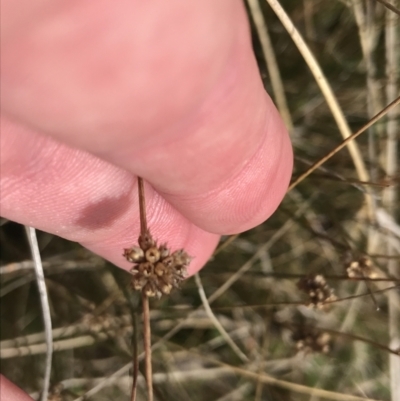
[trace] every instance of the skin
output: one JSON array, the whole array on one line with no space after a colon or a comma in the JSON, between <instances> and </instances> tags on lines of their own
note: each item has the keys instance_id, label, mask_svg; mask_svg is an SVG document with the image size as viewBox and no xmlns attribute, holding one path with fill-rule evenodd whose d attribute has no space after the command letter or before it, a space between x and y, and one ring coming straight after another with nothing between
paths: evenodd
<instances>
[{"instance_id":1,"label":"skin","mask_svg":"<svg viewBox=\"0 0 400 401\"><path fill-rule=\"evenodd\" d=\"M5 377L2 375L0 375L0 390L1 400L8 401L32 401L32 398Z\"/></svg>"},{"instance_id":2,"label":"skin","mask_svg":"<svg viewBox=\"0 0 400 401\"><path fill-rule=\"evenodd\" d=\"M194 257L189 270L192 275L203 266L215 248L220 235L242 232L262 223L274 212L286 192L292 169L292 150L286 130L270 98L264 91L252 50L247 18L240 0L187 2L183 0L121 1L117 2L80 0L64 2L20 0L1 0L1 45L1 216L76 241L122 268L129 269L131 265L122 258L122 249L136 243L139 230L136 174L145 178L148 222L154 237L167 242L172 249L183 248ZM7 400L23 400L16 389L3 379L0 385L10 391Z\"/></svg>"}]
</instances>

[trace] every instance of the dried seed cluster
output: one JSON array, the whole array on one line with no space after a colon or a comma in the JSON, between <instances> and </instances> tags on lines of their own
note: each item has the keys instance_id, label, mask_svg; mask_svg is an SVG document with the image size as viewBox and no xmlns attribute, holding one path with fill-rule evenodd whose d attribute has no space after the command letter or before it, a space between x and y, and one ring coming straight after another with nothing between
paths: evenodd
<instances>
[{"instance_id":1,"label":"dried seed cluster","mask_svg":"<svg viewBox=\"0 0 400 401\"><path fill-rule=\"evenodd\" d=\"M62 383L58 383L54 385L49 389L49 392L47 400L48 401L62 401L62 392L64 391L64 387Z\"/></svg>"},{"instance_id":2,"label":"dried seed cluster","mask_svg":"<svg viewBox=\"0 0 400 401\"><path fill-rule=\"evenodd\" d=\"M81 320L81 323L86 326L88 332L94 337L101 335L106 335L110 338L116 338L114 337L122 338L126 335L131 331L131 323L130 319L123 316L117 317L107 313L104 313L100 315L96 315L92 313L88 313L83 316Z\"/></svg>"},{"instance_id":3,"label":"dried seed cluster","mask_svg":"<svg viewBox=\"0 0 400 401\"><path fill-rule=\"evenodd\" d=\"M303 278L299 281L297 285L299 289L305 292L309 297L310 301L307 306L312 307L319 309L324 309L325 303L334 301L338 298L334 294L334 290L330 288L326 282L325 278L321 275L310 275Z\"/></svg>"},{"instance_id":4,"label":"dried seed cluster","mask_svg":"<svg viewBox=\"0 0 400 401\"><path fill-rule=\"evenodd\" d=\"M136 290L143 291L149 297L165 295L169 294L173 287L179 287L180 282L187 276L187 268L192 258L183 250L178 250L172 253L165 244L158 245L149 232L145 234L139 236L138 240L139 246L134 246L124 250L124 256L129 262L134 263L131 273L133 275L132 282L132 287Z\"/></svg>"},{"instance_id":5,"label":"dried seed cluster","mask_svg":"<svg viewBox=\"0 0 400 401\"><path fill-rule=\"evenodd\" d=\"M331 337L328 333L310 329L304 328L293 334L292 338L296 343L296 348L300 351L307 353L311 353L314 352L327 354L331 349Z\"/></svg>"},{"instance_id":6,"label":"dried seed cluster","mask_svg":"<svg viewBox=\"0 0 400 401\"><path fill-rule=\"evenodd\" d=\"M101 332L105 332L114 329L118 327L118 325L116 322L116 318L110 314L104 313L100 315L96 315L92 313L88 313L83 316L81 320L82 324L86 325L88 330L92 334L97 334Z\"/></svg>"},{"instance_id":7,"label":"dried seed cluster","mask_svg":"<svg viewBox=\"0 0 400 401\"><path fill-rule=\"evenodd\" d=\"M372 263L370 259L365 257L360 257L358 260L354 260L348 263L346 267L346 271L349 278L359 277L376 278L377 276L376 272L373 271L373 267Z\"/></svg>"}]
</instances>

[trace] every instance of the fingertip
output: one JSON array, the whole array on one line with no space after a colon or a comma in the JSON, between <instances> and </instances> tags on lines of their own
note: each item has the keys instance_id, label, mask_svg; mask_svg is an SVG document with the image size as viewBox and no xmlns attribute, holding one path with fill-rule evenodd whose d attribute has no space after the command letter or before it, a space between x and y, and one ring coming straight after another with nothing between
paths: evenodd
<instances>
[{"instance_id":1,"label":"fingertip","mask_svg":"<svg viewBox=\"0 0 400 401\"><path fill-rule=\"evenodd\" d=\"M26 393L9 380L4 376L0 374L0 388L1 400L8 401L33 401L33 399Z\"/></svg>"},{"instance_id":2,"label":"fingertip","mask_svg":"<svg viewBox=\"0 0 400 401\"><path fill-rule=\"evenodd\" d=\"M280 204L286 193L290 180L293 164L293 154L291 142L287 131L278 112L267 94L265 94L265 103L263 107L265 115L264 123L258 127L259 134L252 134L252 138L258 138L258 143L253 144L253 154L249 156L239 171L237 171L211 190L200 194L187 196L176 196L169 194L164 194L165 198L177 208L186 217L204 230L222 235L239 233L255 227L270 217ZM218 170L219 166L215 164L212 168ZM225 160L220 160L221 166Z\"/></svg>"},{"instance_id":3,"label":"fingertip","mask_svg":"<svg viewBox=\"0 0 400 401\"><path fill-rule=\"evenodd\" d=\"M188 242L187 246L187 250L190 255L194 255L192 260L188 268L188 277L192 276L202 269L207 263L215 250L218 244L220 239L220 235L210 233L202 230L194 226L194 231L191 236L192 239Z\"/></svg>"}]
</instances>

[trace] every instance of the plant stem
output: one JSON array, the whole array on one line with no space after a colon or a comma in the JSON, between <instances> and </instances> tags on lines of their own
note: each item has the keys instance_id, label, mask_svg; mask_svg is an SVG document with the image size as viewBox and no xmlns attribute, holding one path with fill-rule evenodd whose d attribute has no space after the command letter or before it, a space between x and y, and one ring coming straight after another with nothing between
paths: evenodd
<instances>
[{"instance_id":1,"label":"plant stem","mask_svg":"<svg viewBox=\"0 0 400 401\"><path fill-rule=\"evenodd\" d=\"M43 384L43 389L40 397L40 401L44 401L48 398L51 376L51 372L53 349L54 347L52 335L52 323L48 295L44 275L40 252L35 228L27 226L25 226L26 231L34 263L35 270L35 274L39 292L44 324L46 344L46 360Z\"/></svg>"},{"instance_id":2,"label":"plant stem","mask_svg":"<svg viewBox=\"0 0 400 401\"><path fill-rule=\"evenodd\" d=\"M149 302L148 297L142 290L142 296L143 318L143 336L144 340L145 362L145 370L147 387L148 395L148 401L153 401L152 371L151 345L151 334L150 319Z\"/></svg>"},{"instance_id":3,"label":"plant stem","mask_svg":"<svg viewBox=\"0 0 400 401\"><path fill-rule=\"evenodd\" d=\"M138 335L137 337L138 330L137 313L135 312L133 316L133 338L132 336L133 344L133 368L132 375L133 379L131 395L131 401L136 401L137 384L138 372L139 368L138 353Z\"/></svg>"},{"instance_id":4,"label":"plant stem","mask_svg":"<svg viewBox=\"0 0 400 401\"><path fill-rule=\"evenodd\" d=\"M138 188L139 202L140 218L141 236L145 235L148 231L147 226L146 207L145 202L144 183L142 178L138 176Z\"/></svg>"},{"instance_id":5,"label":"plant stem","mask_svg":"<svg viewBox=\"0 0 400 401\"><path fill-rule=\"evenodd\" d=\"M150 320L149 301L148 297L144 291L142 291L143 324L143 337L144 341L145 361L145 371L148 395L148 401L153 401L152 369L151 346L151 333ZM147 221L145 200L144 185L143 179L140 177L138 177L138 190L139 200L141 236L148 234Z\"/></svg>"}]
</instances>

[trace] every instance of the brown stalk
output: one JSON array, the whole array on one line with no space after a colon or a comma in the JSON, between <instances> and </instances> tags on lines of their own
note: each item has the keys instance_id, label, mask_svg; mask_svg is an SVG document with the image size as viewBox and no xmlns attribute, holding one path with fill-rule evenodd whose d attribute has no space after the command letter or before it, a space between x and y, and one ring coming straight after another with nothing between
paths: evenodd
<instances>
[{"instance_id":1,"label":"brown stalk","mask_svg":"<svg viewBox=\"0 0 400 401\"><path fill-rule=\"evenodd\" d=\"M134 265L130 271L131 275L131 285L134 290L140 291L142 296L143 318L143 327L145 362L145 371L148 394L148 401L153 401L152 371L151 356L151 333L149 311L149 297L156 297L160 298L163 295L169 295L173 288L179 288L180 284L187 274L187 268L190 264L191 258L183 249L179 249L173 252L168 248L166 243L158 244L151 234L147 225L144 188L143 178L138 177L138 187L140 218L140 234L138 240L138 244L126 249L125 247L123 256ZM134 351L133 368L133 386L136 386L137 378L137 355ZM136 393L136 388L132 388L132 393L131 400L135 401Z\"/></svg>"},{"instance_id":2,"label":"brown stalk","mask_svg":"<svg viewBox=\"0 0 400 401\"><path fill-rule=\"evenodd\" d=\"M151 332L150 321L149 300L147 294L142 290L142 296L143 318L143 333L145 356L145 370L147 387L148 397L148 401L153 401L153 396L152 373L152 367L151 344Z\"/></svg>"},{"instance_id":3,"label":"brown stalk","mask_svg":"<svg viewBox=\"0 0 400 401\"><path fill-rule=\"evenodd\" d=\"M143 237L148 231L147 223L146 208L145 202L144 183L142 177L138 177L138 194L139 198L140 220L140 228L141 228L140 232Z\"/></svg>"},{"instance_id":4,"label":"brown stalk","mask_svg":"<svg viewBox=\"0 0 400 401\"><path fill-rule=\"evenodd\" d=\"M385 7L398 15L400 15L400 10L393 5L388 1L384 0L375 0L378 2L384 5Z\"/></svg>"},{"instance_id":5,"label":"brown stalk","mask_svg":"<svg viewBox=\"0 0 400 401\"><path fill-rule=\"evenodd\" d=\"M373 292L371 288L370 284L366 279L365 283L367 290L368 293L371 298L374 305L376 309L376 311L380 311L380 308L377 302ZM362 272L362 276L364 279L366 278L364 274Z\"/></svg>"},{"instance_id":6,"label":"brown stalk","mask_svg":"<svg viewBox=\"0 0 400 401\"><path fill-rule=\"evenodd\" d=\"M132 373L133 379L131 395L131 401L136 401L137 385L138 373L139 369L138 348L138 324L137 313L134 313L133 318L133 369Z\"/></svg>"},{"instance_id":7,"label":"brown stalk","mask_svg":"<svg viewBox=\"0 0 400 401\"><path fill-rule=\"evenodd\" d=\"M145 371L147 388L148 396L148 401L153 401L152 369L151 348L151 330L150 323L149 300L145 290L143 288L142 293L143 322L143 334L145 357ZM144 183L142 178L138 176L138 192L139 198L140 220L140 226L141 228L140 233L142 237L148 234L147 219L146 212L144 188Z\"/></svg>"}]
</instances>

